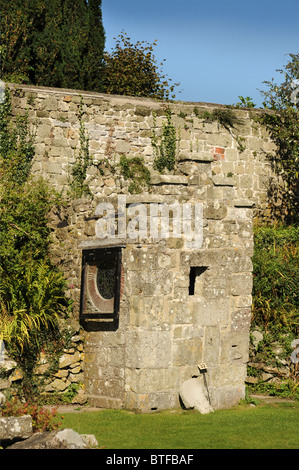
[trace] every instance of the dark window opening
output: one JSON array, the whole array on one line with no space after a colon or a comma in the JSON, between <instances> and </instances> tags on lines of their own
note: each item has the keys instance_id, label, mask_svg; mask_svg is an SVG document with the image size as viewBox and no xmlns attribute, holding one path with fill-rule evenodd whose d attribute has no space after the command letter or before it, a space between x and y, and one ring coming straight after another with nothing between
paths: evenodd
<instances>
[{"instance_id":1,"label":"dark window opening","mask_svg":"<svg viewBox=\"0 0 299 470\"><path fill-rule=\"evenodd\" d=\"M115 284L115 278L117 271L117 259L109 257L105 259L100 260L99 264L97 267L97 288L99 293L104 299L108 300L114 298Z\"/></svg>"},{"instance_id":2,"label":"dark window opening","mask_svg":"<svg viewBox=\"0 0 299 470\"><path fill-rule=\"evenodd\" d=\"M189 295L202 295L203 291L204 283L204 276L202 276L206 271L209 267L192 267L190 268L189 281Z\"/></svg>"}]
</instances>

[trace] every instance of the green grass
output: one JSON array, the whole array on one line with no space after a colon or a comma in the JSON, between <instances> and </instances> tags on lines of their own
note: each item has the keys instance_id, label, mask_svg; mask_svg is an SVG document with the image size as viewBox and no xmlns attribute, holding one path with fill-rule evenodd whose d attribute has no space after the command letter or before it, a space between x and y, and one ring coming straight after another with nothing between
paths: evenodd
<instances>
[{"instance_id":1,"label":"green grass","mask_svg":"<svg viewBox=\"0 0 299 470\"><path fill-rule=\"evenodd\" d=\"M299 402L289 403L270 404L260 404L255 407L243 405L227 410L220 410L207 415L202 415L194 411L175 410L151 414L136 414L122 410L105 410L92 412L68 413L64 415L62 427L65 428L69 427L80 433L94 434L98 440L99 446L109 449L299 449Z\"/></svg>"}]
</instances>

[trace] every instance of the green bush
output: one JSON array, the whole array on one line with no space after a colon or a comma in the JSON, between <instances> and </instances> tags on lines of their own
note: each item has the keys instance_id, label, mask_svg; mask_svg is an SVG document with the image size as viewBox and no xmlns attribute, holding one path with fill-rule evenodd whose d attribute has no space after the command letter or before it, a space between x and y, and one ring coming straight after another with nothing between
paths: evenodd
<instances>
[{"instance_id":1,"label":"green bush","mask_svg":"<svg viewBox=\"0 0 299 470\"><path fill-rule=\"evenodd\" d=\"M257 227L254 234L255 246L253 261L253 314L252 323L265 329L269 327L281 328L282 327L296 335L299 324L299 297L298 293L299 277L299 227L293 226L287 227Z\"/></svg>"},{"instance_id":2,"label":"green bush","mask_svg":"<svg viewBox=\"0 0 299 470\"><path fill-rule=\"evenodd\" d=\"M24 361L21 354L26 353L32 355L33 351L39 352L40 346L40 333L43 329L52 330L56 328L58 323L58 313L62 311L68 305L64 296L65 285L65 281L62 274L56 269L46 260L36 260L32 258L25 260L18 266L19 270L14 274L13 283L9 273L1 268L0 273L1 278L0 299L1 312L0 321L0 327L1 335L11 356L20 362Z\"/></svg>"},{"instance_id":3,"label":"green bush","mask_svg":"<svg viewBox=\"0 0 299 470\"><path fill-rule=\"evenodd\" d=\"M129 159L123 154L120 159L120 163L121 173L126 180L131 180L130 184L128 189L130 193L137 194L141 193L144 187L149 187L150 183L150 174L149 170L145 166L141 157L134 157Z\"/></svg>"},{"instance_id":4,"label":"green bush","mask_svg":"<svg viewBox=\"0 0 299 470\"><path fill-rule=\"evenodd\" d=\"M268 195L270 202L270 209L273 217L288 224L298 224L299 218L299 108L299 103L294 103L293 94L297 86L296 84L299 78L299 53L295 54L288 54L290 59L288 63L283 67L283 70L278 70L282 75L281 83L277 84L273 80L264 82L267 86L267 90L262 92L265 99L263 103L265 108L272 111L263 113L259 117L260 122L264 124L272 140L275 144L275 152L266 155L271 163L272 169L283 183L281 185L276 178L269 182Z\"/></svg>"},{"instance_id":5,"label":"green bush","mask_svg":"<svg viewBox=\"0 0 299 470\"><path fill-rule=\"evenodd\" d=\"M55 430L61 426L61 421L58 421L58 417L56 408L49 410L27 402L25 403L21 403L15 399L11 401L7 401L1 410L1 414L3 417L31 415L32 419L32 424L33 432L47 432Z\"/></svg>"},{"instance_id":6,"label":"green bush","mask_svg":"<svg viewBox=\"0 0 299 470\"><path fill-rule=\"evenodd\" d=\"M0 173L2 184L0 188L0 212L1 216L0 245L1 266L0 271L1 282L0 295L0 338L4 340L5 346L9 356L16 360L24 372L23 392L27 400L36 390L33 375L33 369L42 347L46 341L51 341L59 334L58 315L64 315L68 302L65 296L65 282L61 273L51 264L48 254L50 242L50 228L48 224L48 213L59 202L59 198L42 179L38 180L30 178L29 174L34 153L33 136L30 132L27 116L15 122L12 118L10 96L6 90L6 100L0 106Z\"/></svg>"},{"instance_id":7,"label":"green bush","mask_svg":"<svg viewBox=\"0 0 299 470\"><path fill-rule=\"evenodd\" d=\"M112 52L104 52L104 70L102 84L105 93L144 97L150 97L156 99L168 100L170 98L176 98L173 93L174 89L178 84L170 85L171 79L167 79L165 75L157 62L154 55L154 47L156 43L151 44L144 41L139 41L135 44L131 43L130 39L123 30L116 40L116 45ZM160 65L163 66L163 61Z\"/></svg>"}]
</instances>

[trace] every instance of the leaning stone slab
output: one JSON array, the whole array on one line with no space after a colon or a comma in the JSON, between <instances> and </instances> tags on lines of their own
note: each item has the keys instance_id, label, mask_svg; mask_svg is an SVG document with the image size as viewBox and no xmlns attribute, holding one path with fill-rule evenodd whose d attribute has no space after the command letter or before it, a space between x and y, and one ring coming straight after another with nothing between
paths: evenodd
<instances>
[{"instance_id":1,"label":"leaning stone slab","mask_svg":"<svg viewBox=\"0 0 299 470\"><path fill-rule=\"evenodd\" d=\"M32 435L32 419L30 415L26 415L19 417L0 417L0 440L26 439Z\"/></svg>"},{"instance_id":2,"label":"leaning stone slab","mask_svg":"<svg viewBox=\"0 0 299 470\"><path fill-rule=\"evenodd\" d=\"M199 380L195 378L192 378L182 384L180 391L180 396L184 405L187 409L194 408L201 413L206 414L214 411L212 407L209 403L205 395L203 387Z\"/></svg>"}]
</instances>

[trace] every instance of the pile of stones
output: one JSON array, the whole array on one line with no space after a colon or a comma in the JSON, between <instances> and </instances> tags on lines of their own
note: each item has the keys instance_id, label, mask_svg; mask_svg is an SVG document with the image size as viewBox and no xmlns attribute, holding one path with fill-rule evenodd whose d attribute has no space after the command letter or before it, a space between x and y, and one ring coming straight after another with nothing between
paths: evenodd
<instances>
[{"instance_id":1,"label":"pile of stones","mask_svg":"<svg viewBox=\"0 0 299 470\"><path fill-rule=\"evenodd\" d=\"M83 364L84 358L84 337L80 330L80 326L78 322L72 321L71 330L73 334L71 338L69 347L63 350L62 354L59 358L58 369L52 373L50 371L51 364L49 358L43 353L41 353L39 360L34 370L34 373L39 382L43 384L43 389L41 393L47 395L53 395L55 394L62 395L68 391L74 383L79 392L73 399L72 403L84 404L87 400L82 387L84 380ZM17 394L18 386L22 385L23 373L17 363L6 355L2 356L0 363L0 392L5 395L13 396Z\"/></svg>"},{"instance_id":2,"label":"pile of stones","mask_svg":"<svg viewBox=\"0 0 299 470\"><path fill-rule=\"evenodd\" d=\"M47 432L39 432L33 433L32 428L32 419L30 415L27 415L19 417L0 417L0 446L5 449L83 449L98 448L98 443L94 435L84 434L79 434L71 429L58 430Z\"/></svg>"},{"instance_id":3,"label":"pile of stones","mask_svg":"<svg viewBox=\"0 0 299 470\"><path fill-rule=\"evenodd\" d=\"M249 359L248 366L251 374L247 376L246 381L247 384L253 386L259 383L266 383L279 385L288 380L294 372L294 365L291 360L291 355L286 354L285 345L276 340L275 340L268 345L269 354L260 354L262 343L265 338L264 332L260 328L255 328L250 333L251 339L249 351Z\"/></svg>"}]
</instances>

